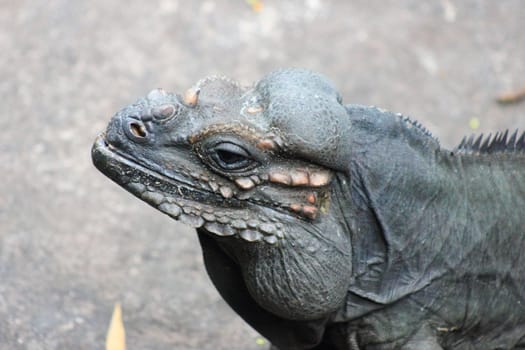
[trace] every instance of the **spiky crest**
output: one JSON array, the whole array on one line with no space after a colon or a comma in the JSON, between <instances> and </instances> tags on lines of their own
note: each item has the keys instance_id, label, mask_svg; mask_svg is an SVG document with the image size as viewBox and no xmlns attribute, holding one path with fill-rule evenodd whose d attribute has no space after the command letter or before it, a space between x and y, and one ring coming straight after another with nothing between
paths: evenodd
<instances>
[{"instance_id":1,"label":"spiky crest","mask_svg":"<svg viewBox=\"0 0 525 350\"><path fill-rule=\"evenodd\" d=\"M434 137L429 130L425 128L422 124L415 120L413 120L408 117L403 115L404 114L397 113L396 116L397 116L410 128L416 129L425 135L434 138Z\"/></svg>"},{"instance_id":2,"label":"spiky crest","mask_svg":"<svg viewBox=\"0 0 525 350\"><path fill-rule=\"evenodd\" d=\"M496 132L493 137L492 134L485 136L481 133L477 138L474 134L469 137L464 137L460 144L456 147L455 152L457 153L472 154L472 153L479 154L488 154L508 152L525 152L525 131L518 138L518 130L515 130L509 138L509 131L507 130L504 132Z\"/></svg>"}]
</instances>

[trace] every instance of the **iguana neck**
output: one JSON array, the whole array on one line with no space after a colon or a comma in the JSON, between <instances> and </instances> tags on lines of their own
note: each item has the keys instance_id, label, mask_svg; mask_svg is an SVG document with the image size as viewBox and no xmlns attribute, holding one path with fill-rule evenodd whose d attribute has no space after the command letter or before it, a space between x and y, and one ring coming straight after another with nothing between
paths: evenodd
<instances>
[{"instance_id":1,"label":"iguana neck","mask_svg":"<svg viewBox=\"0 0 525 350\"><path fill-rule=\"evenodd\" d=\"M500 245L490 243L494 238L505 239L506 235L516 234L517 228L521 229L521 233L525 234L525 222L522 209L525 205L525 152L508 152L489 154L456 154L448 152L442 157L441 166L456 179L450 189L451 195L455 197L459 206L465 213L465 219L469 224L471 234L486 240L485 247L487 251ZM499 264L504 269L506 264ZM480 236L482 231L485 237ZM490 266L486 272L490 271Z\"/></svg>"},{"instance_id":2,"label":"iguana neck","mask_svg":"<svg viewBox=\"0 0 525 350\"><path fill-rule=\"evenodd\" d=\"M375 108L359 106L347 106L351 124L351 130L347 148L351 150L349 156L348 171L351 182L350 194L354 207L355 218L351 218L352 245L354 253L354 266L355 280L350 292L380 304L387 304L421 288L443 271L439 270L428 274L424 274L425 266L420 265L421 258L434 253L434 242L429 239L424 242L422 237L432 237L420 233L435 229L437 221L443 217L435 217L435 213L443 212L443 208L448 208L447 186L448 178L438 162L440 151L438 142L423 129L401 117Z\"/></svg>"},{"instance_id":3,"label":"iguana neck","mask_svg":"<svg viewBox=\"0 0 525 350\"><path fill-rule=\"evenodd\" d=\"M443 277L455 278L466 272L477 274L492 273L488 267L479 262L469 261L471 252L480 249L488 252L499 245L491 241L503 235L512 235L518 226L523 230L522 211L515 208L525 207L525 174L522 163L513 162L510 156L505 162L495 156L491 160L453 154L449 151L441 150L436 140L418 126L412 127L402 118L380 110L357 106L348 106L351 119L351 152L348 172L352 183L350 195L355 206L352 231L352 242L354 253L354 263L355 279L350 290L356 295L381 304L387 304L422 289L436 279ZM505 268L509 268L508 264L499 264ZM480 253L473 256L484 256Z\"/></svg>"}]
</instances>

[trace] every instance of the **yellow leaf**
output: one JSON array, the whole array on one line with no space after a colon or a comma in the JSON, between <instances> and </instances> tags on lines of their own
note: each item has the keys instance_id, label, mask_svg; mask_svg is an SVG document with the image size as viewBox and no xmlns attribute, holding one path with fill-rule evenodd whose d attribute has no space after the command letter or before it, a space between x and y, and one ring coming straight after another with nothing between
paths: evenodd
<instances>
[{"instance_id":1,"label":"yellow leaf","mask_svg":"<svg viewBox=\"0 0 525 350\"><path fill-rule=\"evenodd\" d=\"M469 127L473 130L475 130L479 128L480 126L480 120L478 118L474 117L469 120Z\"/></svg>"},{"instance_id":2,"label":"yellow leaf","mask_svg":"<svg viewBox=\"0 0 525 350\"><path fill-rule=\"evenodd\" d=\"M107 334L106 341L106 350L126 350L125 331L124 325L122 319L122 312L120 303L116 303L114 309L112 317Z\"/></svg>"},{"instance_id":3,"label":"yellow leaf","mask_svg":"<svg viewBox=\"0 0 525 350\"><path fill-rule=\"evenodd\" d=\"M261 337L257 337L256 339L256 343L257 345L261 345L261 346L266 344L266 340L265 339Z\"/></svg>"},{"instance_id":4,"label":"yellow leaf","mask_svg":"<svg viewBox=\"0 0 525 350\"><path fill-rule=\"evenodd\" d=\"M260 0L246 0L246 1L250 6L251 4L252 9L254 12L258 12L262 11L264 5L263 4Z\"/></svg>"}]
</instances>

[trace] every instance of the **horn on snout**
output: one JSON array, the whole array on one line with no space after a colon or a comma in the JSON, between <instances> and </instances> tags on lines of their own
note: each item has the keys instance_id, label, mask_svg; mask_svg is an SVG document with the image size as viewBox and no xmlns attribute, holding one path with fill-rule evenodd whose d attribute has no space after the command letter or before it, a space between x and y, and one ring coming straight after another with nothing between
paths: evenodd
<instances>
[{"instance_id":1,"label":"horn on snout","mask_svg":"<svg viewBox=\"0 0 525 350\"><path fill-rule=\"evenodd\" d=\"M183 97L183 101L186 105L190 107L194 107L197 105L200 92L200 89L196 87L191 87L193 88L188 89L184 95Z\"/></svg>"}]
</instances>

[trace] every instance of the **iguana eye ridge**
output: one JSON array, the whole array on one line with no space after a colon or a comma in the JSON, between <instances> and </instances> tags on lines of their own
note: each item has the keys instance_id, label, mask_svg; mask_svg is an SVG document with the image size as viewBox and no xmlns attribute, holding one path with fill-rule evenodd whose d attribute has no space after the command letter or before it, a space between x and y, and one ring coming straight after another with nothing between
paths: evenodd
<instances>
[{"instance_id":1,"label":"iguana eye ridge","mask_svg":"<svg viewBox=\"0 0 525 350\"><path fill-rule=\"evenodd\" d=\"M248 151L238 145L228 142L224 142L216 145L209 150L209 155L215 166L226 171L243 171L248 170L256 166L257 162L253 159Z\"/></svg>"}]
</instances>

